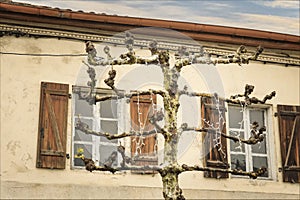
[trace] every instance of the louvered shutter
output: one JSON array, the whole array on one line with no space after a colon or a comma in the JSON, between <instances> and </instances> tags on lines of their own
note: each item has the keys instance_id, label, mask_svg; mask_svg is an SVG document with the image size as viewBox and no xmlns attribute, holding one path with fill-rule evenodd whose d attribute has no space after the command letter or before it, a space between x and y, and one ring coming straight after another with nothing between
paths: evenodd
<instances>
[{"instance_id":1,"label":"louvered shutter","mask_svg":"<svg viewBox=\"0 0 300 200\"><path fill-rule=\"evenodd\" d=\"M204 155L205 153L204 162L204 166L209 167L226 169L229 167L227 159L227 143L226 138L220 136L221 141L219 145L215 145L218 143L216 133L213 129L219 126L222 133L226 133L225 112L226 110L224 101L220 99L217 107L216 101L214 97L201 97L201 110L202 116L203 122L202 120L203 127L208 129L208 132L204 134ZM219 172L204 172L204 177L213 178L228 178L228 174Z\"/></svg>"},{"instance_id":2,"label":"louvered shutter","mask_svg":"<svg viewBox=\"0 0 300 200\"><path fill-rule=\"evenodd\" d=\"M67 127L68 103L68 98L69 86L65 84L42 82L41 85L40 103L39 126L38 140L37 157L37 161L36 166L39 168L64 169L66 160L66 149Z\"/></svg>"},{"instance_id":3,"label":"louvered shutter","mask_svg":"<svg viewBox=\"0 0 300 200\"><path fill-rule=\"evenodd\" d=\"M131 137L131 156L134 161L133 165L139 166L158 165L158 160L156 152L156 136L157 135L153 134L146 137ZM131 126L133 130L139 132L141 127L145 133L146 132L153 130L154 126L150 123L148 117L150 116L153 109L151 100L150 95L140 95L139 97L135 96L131 98L130 106L131 120ZM144 145L140 146L141 148L137 148L137 142L143 140ZM153 95L152 97L154 105L156 103L156 95ZM153 173L152 171L150 172L147 171L139 172L136 171L136 173ZM138 105L139 102L139 107Z\"/></svg>"},{"instance_id":4,"label":"louvered shutter","mask_svg":"<svg viewBox=\"0 0 300 200\"><path fill-rule=\"evenodd\" d=\"M300 183L300 106L278 105L277 107L278 111L279 129L280 134L281 154L282 161L283 177L283 182L291 182L296 183L294 182Z\"/></svg>"}]
</instances>

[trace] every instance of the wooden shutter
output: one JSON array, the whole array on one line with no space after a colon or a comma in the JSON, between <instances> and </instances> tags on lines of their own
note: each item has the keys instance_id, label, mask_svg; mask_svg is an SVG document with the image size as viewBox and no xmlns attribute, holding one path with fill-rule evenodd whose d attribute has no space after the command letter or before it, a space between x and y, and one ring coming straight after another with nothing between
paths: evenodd
<instances>
[{"instance_id":1,"label":"wooden shutter","mask_svg":"<svg viewBox=\"0 0 300 200\"><path fill-rule=\"evenodd\" d=\"M211 124L215 128L219 126L219 120L221 116L222 120L220 126L221 131L226 134L225 111L225 104L223 100L219 100L219 106L220 114L216 105L216 101L214 97L202 97L201 100L201 106L202 120L203 127L209 130L204 136L204 155L205 153L204 162L204 166L208 167L221 168L226 169L229 167L227 159L227 143L226 138L220 136L221 138L221 145L216 146L216 135L215 131L211 130ZM204 172L204 177L213 178L228 178L228 174L219 172ZM222 151L219 150L220 147Z\"/></svg>"},{"instance_id":2,"label":"wooden shutter","mask_svg":"<svg viewBox=\"0 0 300 200\"><path fill-rule=\"evenodd\" d=\"M66 153L66 148L67 126L68 104L68 98L69 86L65 84L43 82L41 84L40 104L39 127L38 140L37 157L37 161L36 165L38 168L65 169Z\"/></svg>"},{"instance_id":3,"label":"wooden shutter","mask_svg":"<svg viewBox=\"0 0 300 200\"><path fill-rule=\"evenodd\" d=\"M138 132L140 130L140 126L138 114L138 106L139 107L141 124L144 128L144 132L150 131L154 129L154 126L150 123L148 118L152 111L152 102L149 95L140 95L139 97L135 96L131 98L130 106L131 120L131 126L133 130ZM131 156L134 161L134 165L138 166L157 165L158 163L158 158L156 152L156 135L154 134L143 138L144 145L141 147L141 151L136 152L136 140L140 139L137 137L131 137ZM153 95L152 97L154 105L156 103L156 95ZM152 172L144 171L142 172L136 172L139 173L154 173ZM140 106L137 105L138 101Z\"/></svg>"},{"instance_id":4,"label":"wooden shutter","mask_svg":"<svg viewBox=\"0 0 300 200\"><path fill-rule=\"evenodd\" d=\"M291 182L296 183L294 182L300 183L300 106L277 105L278 112L279 128L280 137L281 151L282 164L283 174L283 182Z\"/></svg>"}]
</instances>

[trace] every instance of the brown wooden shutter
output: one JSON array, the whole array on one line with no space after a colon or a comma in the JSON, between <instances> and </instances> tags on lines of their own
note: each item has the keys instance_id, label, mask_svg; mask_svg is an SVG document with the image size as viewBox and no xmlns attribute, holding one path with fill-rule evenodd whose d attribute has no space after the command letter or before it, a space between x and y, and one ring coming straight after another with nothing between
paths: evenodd
<instances>
[{"instance_id":1,"label":"brown wooden shutter","mask_svg":"<svg viewBox=\"0 0 300 200\"><path fill-rule=\"evenodd\" d=\"M150 131L154 129L154 127L149 121L148 117L150 112L152 112L152 102L149 95L140 95L139 97L135 96L131 98L130 106L131 120L131 126L133 130L138 132L140 130L138 114L138 103L139 101L140 118L141 123L142 121L142 126L144 126L144 132ZM131 137L131 156L134 161L134 165L138 166L157 165L158 163L158 158L156 152L156 136L157 135L153 134L143 139L144 143L141 149L141 152L136 152L136 140L140 139L137 137ZM153 103L156 104L156 95L152 95ZM136 172L139 173L154 173L152 172L144 171L142 172Z\"/></svg>"},{"instance_id":2,"label":"brown wooden shutter","mask_svg":"<svg viewBox=\"0 0 300 200\"><path fill-rule=\"evenodd\" d=\"M291 182L296 183L294 182L300 183L300 106L279 105L277 106L278 112L279 128L281 148L282 167L283 171L283 182Z\"/></svg>"},{"instance_id":3,"label":"brown wooden shutter","mask_svg":"<svg viewBox=\"0 0 300 200\"><path fill-rule=\"evenodd\" d=\"M216 136L215 132L211 129L210 125L213 125L215 128L219 126L219 115L223 116L223 122L222 120L220 126L222 133L226 133L225 112L226 110L224 101L220 99L219 102L219 109L221 113L219 112L216 105L216 101L214 97L202 97L201 100L201 107L202 119L203 119L202 123L204 128L208 128L209 130L204 136L204 151L205 155L204 160L204 166L209 167L219 168L226 169L229 167L227 159L227 143L226 138L220 136L221 138L221 145L216 146ZM213 178L228 178L228 174L219 172L204 172L204 177ZM218 150L221 146L222 151ZM205 123L204 120L207 122L209 123Z\"/></svg>"},{"instance_id":4,"label":"brown wooden shutter","mask_svg":"<svg viewBox=\"0 0 300 200\"><path fill-rule=\"evenodd\" d=\"M37 161L36 166L39 168L64 169L66 160L66 148L67 126L69 87L67 84L51 83L46 82L42 82L41 85L40 104L39 125L38 142L37 157Z\"/></svg>"}]
</instances>

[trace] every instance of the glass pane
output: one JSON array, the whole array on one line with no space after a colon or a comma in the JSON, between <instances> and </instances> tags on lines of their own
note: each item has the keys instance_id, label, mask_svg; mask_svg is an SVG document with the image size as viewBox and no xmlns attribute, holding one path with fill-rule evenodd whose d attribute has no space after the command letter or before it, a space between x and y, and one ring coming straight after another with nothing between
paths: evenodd
<instances>
[{"instance_id":1,"label":"glass pane","mask_svg":"<svg viewBox=\"0 0 300 200\"><path fill-rule=\"evenodd\" d=\"M105 132L113 134L117 134L118 132L118 122L116 121L109 121L101 120L101 132ZM117 143L117 139L111 140L106 139L105 137L101 137L101 142L108 142Z\"/></svg>"},{"instance_id":2,"label":"glass pane","mask_svg":"<svg viewBox=\"0 0 300 200\"><path fill-rule=\"evenodd\" d=\"M101 165L105 164L108 165L112 164L112 166L117 166L118 160L118 158L116 156L115 159L116 160L112 159L111 158L118 155L117 151L117 147L115 146L100 145L99 151L100 155L100 161Z\"/></svg>"},{"instance_id":3,"label":"glass pane","mask_svg":"<svg viewBox=\"0 0 300 200\"><path fill-rule=\"evenodd\" d=\"M117 101L115 100L105 100L107 101L100 102L100 116L104 118L117 118Z\"/></svg>"},{"instance_id":4,"label":"glass pane","mask_svg":"<svg viewBox=\"0 0 300 200\"><path fill-rule=\"evenodd\" d=\"M75 135L74 140L77 141L87 141L91 142L92 140L92 135L90 135L86 134L79 130L75 129ZM84 123L85 123L90 127L88 128L93 129L92 126L92 120L83 119L79 119ZM78 121L78 119L76 119L75 122L76 124Z\"/></svg>"},{"instance_id":5,"label":"glass pane","mask_svg":"<svg viewBox=\"0 0 300 200\"><path fill-rule=\"evenodd\" d=\"M242 124L243 117L243 113L241 108L235 107L229 107L229 127L232 128L243 128L243 122Z\"/></svg>"},{"instance_id":6,"label":"glass pane","mask_svg":"<svg viewBox=\"0 0 300 200\"><path fill-rule=\"evenodd\" d=\"M258 122L259 126L258 129L264 126L265 125L264 120L264 110L250 110L250 123L252 124L254 122ZM254 145L252 145L252 152L255 153L261 153L265 154L266 152L266 138L263 138L265 139L261 142Z\"/></svg>"},{"instance_id":7,"label":"glass pane","mask_svg":"<svg viewBox=\"0 0 300 200\"><path fill-rule=\"evenodd\" d=\"M89 105L89 103L87 101L83 100L79 100L78 94L73 94L75 97L75 115L80 115L90 117L93 115L93 105Z\"/></svg>"},{"instance_id":8,"label":"glass pane","mask_svg":"<svg viewBox=\"0 0 300 200\"><path fill-rule=\"evenodd\" d=\"M239 155L231 154L231 169L234 169L246 171L246 166L245 155Z\"/></svg>"},{"instance_id":9,"label":"glass pane","mask_svg":"<svg viewBox=\"0 0 300 200\"><path fill-rule=\"evenodd\" d=\"M232 140L230 140L230 151L241 152L245 152L245 144L240 142L235 142ZM230 135L241 138L244 138L244 132L240 131L242 132L238 131L230 131Z\"/></svg>"},{"instance_id":10,"label":"glass pane","mask_svg":"<svg viewBox=\"0 0 300 200\"><path fill-rule=\"evenodd\" d=\"M265 125L264 122L264 111L262 110L250 110L250 123L252 124L254 122L258 122L259 126L259 128Z\"/></svg>"},{"instance_id":11,"label":"glass pane","mask_svg":"<svg viewBox=\"0 0 300 200\"><path fill-rule=\"evenodd\" d=\"M75 144L74 144L74 150L73 155L75 155L77 154L77 150L81 148L83 149L84 153L83 153L86 158L92 158L92 145ZM85 166L84 162L79 158L75 158L75 156L74 157L74 166Z\"/></svg>"},{"instance_id":12,"label":"glass pane","mask_svg":"<svg viewBox=\"0 0 300 200\"><path fill-rule=\"evenodd\" d=\"M261 142L256 143L258 144L252 145L251 144L252 148L252 152L254 153L257 153L266 154L266 138L263 138L265 139Z\"/></svg>"},{"instance_id":13,"label":"glass pane","mask_svg":"<svg viewBox=\"0 0 300 200\"><path fill-rule=\"evenodd\" d=\"M259 157L253 156L253 171L255 171L262 167L266 167L268 170L268 166L267 159L266 157ZM261 176L263 177L268 177L268 171Z\"/></svg>"}]
</instances>

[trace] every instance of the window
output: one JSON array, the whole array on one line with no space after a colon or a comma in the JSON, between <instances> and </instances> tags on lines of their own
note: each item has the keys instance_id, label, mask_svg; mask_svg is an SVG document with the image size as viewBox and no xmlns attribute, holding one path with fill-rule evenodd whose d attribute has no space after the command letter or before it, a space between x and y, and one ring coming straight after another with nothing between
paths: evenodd
<instances>
[{"instance_id":1,"label":"window","mask_svg":"<svg viewBox=\"0 0 300 200\"><path fill-rule=\"evenodd\" d=\"M129 139L131 148L127 150L126 155L132 158L131 165L139 166L150 165L157 165L158 160L156 152L157 152L157 142L155 134L143 137L133 136L130 138L126 138L111 140L105 139L107 138L92 135L88 135L79 130L75 130L75 125L79 119L88 125L91 130L99 132L105 132L113 134L121 133L129 126L128 130L134 130L138 132L142 126L144 132L152 131L154 127L150 124L148 119L149 115L156 103L156 98L155 94L151 99L150 95L141 95L138 97L133 97L125 103L126 99L112 100L107 100L91 105L85 100L81 99L78 94L78 90L85 95L89 88L83 87L73 86L73 137L72 141L73 147L73 153L72 166L76 168L80 168L84 167L84 162L80 159L75 157L78 149L83 149L84 155L86 158L90 158L94 160L96 165L102 165L107 162L112 153L116 152L120 141L123 145ZM108 89L98 88L97 90L97 94L101 94L110 95L112 91ZM121 155L117 152L118 158L112 165L112 167L119 166L122 160ZM141 173L154 173L152 172L144 171ZM136 173L140 173L137 170Z\"/></svg>"},{"instance_id":2,"label":"window","mask_svg":"<svg viewBox=\"0 0 300 200\"><path fill-rule=\"evenodd\" d=\"M118 127L119 122L118 119L118 111L120 108L118 100L108 100L91 105L85 100L80 99L78 94L73 93L74 123L74 127L79 117L81 121L87 124L89 128L95 131L102 132L106 132L116 134L119 132ZM74 157L76 154L78 149L83 148L85 157L93 159L96 163L96 165L103 165L107 160L112 153L117 151L118 140L109 140L104 137L100 137L92 135L88 135L74 128L73 135L73 167L80 167L84 166L83 160ZM118 166L118 161L117 159L111 166Z\"/></svg>"},{"instance_id":3,"label":"window","mask_svg":"<svg viewBox=\"0 0 300 200\"><path fill-rule=\"evenodd\" d=\"M263 133L265 137L263 141L258 143L254 145L248 145L243 143L235 142L230 139L230 150L231 164L231 168L246 171L255 171L263 166L267 168L267 172L262 176L267 178L271 178L270 157L270 150L269 146L270 134L270 126L268 123L268 108L250 108L242 109L241 107L233 106L229 106L229 113L228 111L229 119L229 135L236 136L242 138L248 139L251 135L251 124L258 121L259 127L265 126L267 130Z\"/></svg>"}]
</instances>

